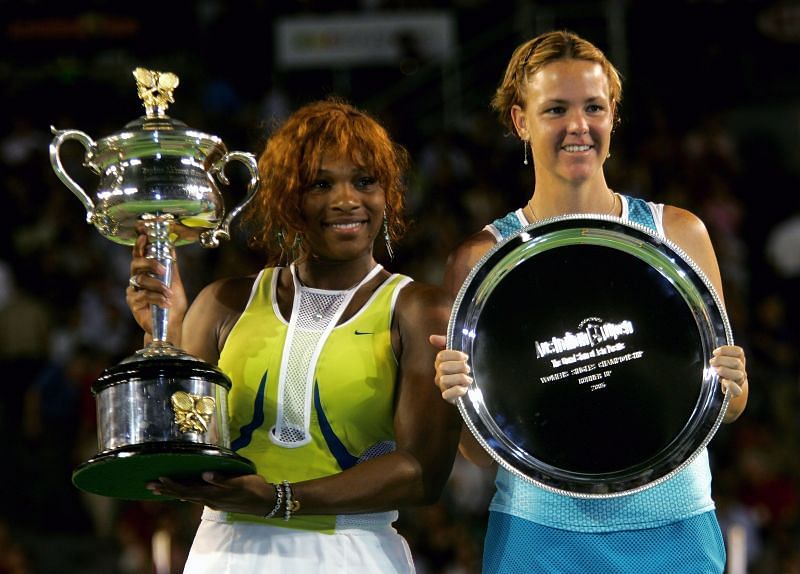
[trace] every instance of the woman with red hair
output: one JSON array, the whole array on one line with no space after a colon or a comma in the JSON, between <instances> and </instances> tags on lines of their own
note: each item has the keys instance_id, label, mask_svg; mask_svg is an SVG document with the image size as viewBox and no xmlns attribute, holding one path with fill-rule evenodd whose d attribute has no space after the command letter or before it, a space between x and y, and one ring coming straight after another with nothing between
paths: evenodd
<instances>
[{"instance_id":1,"label":"woman with red hair","mask_svg":"<svg viewBox=\"0 0 800 574\"><path fill-rule=\"evenodd\" d=\"M435 502L447 480L456 451L460 426L457 410L440 399L433 383L435 351L426 335L446 328L450 301L443 291L386 270L373 257L374 242L380 237L391 255L391 242L403 232L404 173L408 157L373 117L341 101L317 101L300 108L271 136L259 160L261 186L246 216L251 228L259 229L251 239L266 252L271 264L255 276L218 280L203 289L189 308L178 272L168 288L157 277L165 271L154 261L144 257L145 236L134 247L128 303L146 334L151 331L150 304L170 308L170 340L191 354L221 368L232 380L229 403L232 449L255 463L257 474L236 477L204 472L201 483L189 485L165 478L147 485L153 492L204 505L203 516L186 564L186 572L370 572L414 572L407 542L392 527L400 507Z\"/></svg>"}]
</instances>

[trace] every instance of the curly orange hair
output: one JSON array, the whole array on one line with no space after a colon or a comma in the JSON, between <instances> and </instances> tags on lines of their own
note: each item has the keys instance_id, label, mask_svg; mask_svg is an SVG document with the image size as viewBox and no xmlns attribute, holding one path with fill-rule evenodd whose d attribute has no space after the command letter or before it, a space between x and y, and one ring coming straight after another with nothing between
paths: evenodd
<instances>
[{"instance_id":1,"label":"curly orange hair","mask_svg":"<svg viewBox=\"0 0 800 574\"><path fill-rule=\"evenodd\" d=\"M259 158L260 187L244 217L245 223L257 230L250 240L253 246L266 251L270 263L279 262L283 251L294 244L304 228L301 212L301 197L318 175L323 155L332 151L348 159L355 165L369 168L385 193L387 226L391 238L396 241L407 227L403 218L405 186L403 176L409 164L409 156L404 147L392 141L384 127L369 114L339 99L331 98L306 104L297 110L272 134ZM300 257L306 256L301 243Z\"/></svg>"}]
</instances>

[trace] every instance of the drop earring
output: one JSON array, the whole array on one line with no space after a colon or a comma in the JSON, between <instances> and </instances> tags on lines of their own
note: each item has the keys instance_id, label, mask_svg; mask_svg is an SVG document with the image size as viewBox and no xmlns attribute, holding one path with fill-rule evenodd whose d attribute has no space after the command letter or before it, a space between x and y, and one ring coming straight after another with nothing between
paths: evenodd
<instances>
[{"instance_id":1,"label":"drop earring","mask_svg":"<svg viewBox=\"0 0 800 574\"><path fill-rule=\"evenodd\" d=\"M529 164L528 157L528 141L527 139L523 139L523 162L524 166Z\"/></svg>"},{"instance_id":2,"label":"drop earring","mask_svg":"<svg viewBox=\"0 0 800 574\"><path fill-rule=\"evenodd\" d=\"M285 236L282 228L278 228L276 235L276 242L280 250L279 260L279 264L283 262L284 258L287 260L287 264L290 263L289 258L287 252L285 240Z\"/></svg>"},{"instance_id":3,"label":"drop earring","mask_svg":"<svg viewBox=\"0 0 800 574\"><path fill-rule=\"evenodd\" d=\"M303 236L301 232L295 232L295 235L292 247L290 253L292 261L296 260L299 254L300 250L303 240Z\"/></svg>"},{"instance_id":4,"label":"drop earring","mask_svg":"<svg viewBox=\"0 0 800 574\"><path fill-rule=\"evenodd\" d=\"M391 245L391 240L388 228L388 221L387 217L386 212L384 212L383 219L383 232L385 243L386 249L390 260L393 259L393 251Z\"/></svg>"}]
</instances>

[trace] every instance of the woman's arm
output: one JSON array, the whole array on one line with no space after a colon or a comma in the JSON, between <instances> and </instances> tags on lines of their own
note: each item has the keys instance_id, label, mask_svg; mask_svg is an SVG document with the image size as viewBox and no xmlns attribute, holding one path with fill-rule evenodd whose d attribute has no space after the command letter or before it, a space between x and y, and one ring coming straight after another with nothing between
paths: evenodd
<instances>
[{"instance_id":1,"label":"woman's arm","mask_svg":"<svg viewBox=\"0 0 800 574\"><path fill-rule=\"evenodd\" d=\"M445 349L446 343L445 331L433 331L429 341L435 348L440 349L435 361L436 375L435 382L445 400L452 403L459 397L464 395L472 381L470 376L469 357L460 351ZM448 259L445 269L444 286L451 297L455 298L472 269L484 255L495 246L496 242L493 236L486 230L478 233L459 246ZM458 450L468 460L480 467L488 467L494 465L494 459L478 442L469 430L463 426Z\"/></svg>"},{"instance_id":2,"label":"woman's arm","mask_svg":"<svg viewBox=\"0 0 800 574\"><path fill-rule=\"evenodd\" d=\"M434 349L427 343L428 330L446 328L449 311L449 298L439 288L414 282L403 288L396 305L394 333L399 364L394 422L396 450L391 453L368 460L339 474L292 485L294 496L301 500L303 510L313 514L372 512L430 503L437 500L450 474L457 447L461 419L455 408L441 400L432 382L433 376Z\"/></svg>"},{"instance_id":3,"label":"woman's arm","mask_svg":"<svg viewBox=\"0 0 800 574\"><path fill-rule=\"evenodd\" d=\"M338 474L292 484L293 498L301 503L299 514L334 514L376 512L433 502L438 499L451 471L460 432L460 419L457 409L441 399L433 383L435 350L428 342L428 332L445 330L449 314L449 297L439 288L414 282L405 287L398 297L393 328L395 350L399 363L394 423L396 451L363 462ZM208 484L186 486L167 480L151 486L164 494L204 504L219 510L264 515L275 505L275 490L258 475L227 477L207 473L204 477ZM217 299L198 308L196 321L201 321L200 316L221 303ZM186 325L198 325L190 317L195 314L194 310L187 315ZM212 299L213 287L201 299Z\"/></svg>"},{"instance_id":4,"label":"woman's arm","mask_svg":"<svg viewBox=\"0 0 800 574\"><path fill-rule=\"evenodd\" d=\"M689 211L672 206L664 206L664 226L667 237L681 248L701 269L713 286L724 305L724 300L721 276L718 263L709 234L703 222ZM714 350L714 355L709 364L718 371L721 383L726 390L732 394L723 422L729 423L735 421L746 408L749 390L744 349L736 345L723 345Z\"/></svg>"},{"instance_id":5,"label":"woman's arm","mask_svg":"<svg viewBox=\"0 0 800 574\"><path fill-rule=\"evenodd\" d=\"M190 306L182 283L177 259L172 263L172 281L169 287L160 279L165 270L156 260L145 258L147 236L141 235L134 246L131 267L131 277L135 277L140 287L136 288L129 286L126 291L127 302L136 321L143 328L145 345L152 340L152 316L151 305L156 305L169 310L167 339L171 344L204 361L216 365L225 337L243 310L254 281L254 277L246 277L220 280L205 287L197 296Z\"/></svg>"},{"instance_id":6,"label":"woman's arm","mask_svg":"<svg viewBox=\"0 0 800 574\"><path fill-rule=\"evenodd\" d=\"M182 347L186 352L211 364L216 365L228 334L244 310L255 280L254 276L220 279L202 289L189 308L182 325Z\"/></svg>"}]
</instances>

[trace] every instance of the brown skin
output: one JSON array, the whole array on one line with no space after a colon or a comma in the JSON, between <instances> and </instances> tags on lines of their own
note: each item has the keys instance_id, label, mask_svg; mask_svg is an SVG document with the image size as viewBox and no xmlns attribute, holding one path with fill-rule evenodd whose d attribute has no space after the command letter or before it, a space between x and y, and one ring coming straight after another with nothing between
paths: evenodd
<instances>
[{"instance_id":1,"label":"brown skin","mask_svg":"<svg viewBox=\"0 0 800 574\"><path fill-rule=\"evenodd\" d=\"M404 287L397 300L392 325L392 345L399 364L394 419L396 450L331 476L292 484L293 498L301 502L300 514L333 514L375 512L416 505L429 504L437 500L450 472L457 447L460 425L458 410L441 400L433 384L435 351L427 339L427 333L445 331L452 299L440 288L415 282ZM309 244L311 256L297 265L299 277L306 285L328 289L349 288L376 265L371 246L380 229L385 202L382 190L346 162L329 158L323 161L325 184L303 196L304 237ZM176 265L170 290L147 273L159 273L158 264L143 257L146 238L140 238L134 249L131 274L140 279L141 291L128 287L127 299L134 316L147 333L150 326L150 303L170 307L170 342L210 364L216 364L228 335L244 309L255 277L218 280L202 290L187 312L185 295ZM202 485L180 484L165 477L148 485L153 492L208 506L217 510L265 516L275 505L275 490L258 474L233 477L204 472ZM384 270L358 290L339 322L345 322L356 313L390 274ZM288 320L294 296L293 276L286 269L280 271L276 297L282 314ZM331 222L355 222L362 222L344 229L331 227Z\"/></svg>"},{"instance_id":2,"label":"brown skin","mask_svg":"<svg viewBox=\"0 0 800 574\"><path fill-rule=\"evenodd\" d=\"M621 204L606 184L602 166L608 154L614 111L608 96L608 82L599 64L582 60L556 60L546 65L529 80L524 106L514 105L511 110L512 121L520 138L530 142L536 183L533 195L523 210L529 222L548 217L573 213L608 213L621 216ZM665 206L663 221L666 236L686 253L701 268L722 300L722 283L718 264L710 238L703 222L689 211L673 206ZM746 360L743 349L735 344L716 348L709 364L718 371L722 387L732 394L723 422L734 422L745 409L748 395ZM470 383L468 357L459 351L444 349L446 341L442 335L430 336L431 343L441 350L436 357L436 383L446 401L452 402L464 394ZM497 243L491 233L482 230L459 246L446 263L444 288L454 297L474 266ZM468 431L462 431L461 453L480 466L492 465L493 460Z\"/></svg>"}]
</instances>

